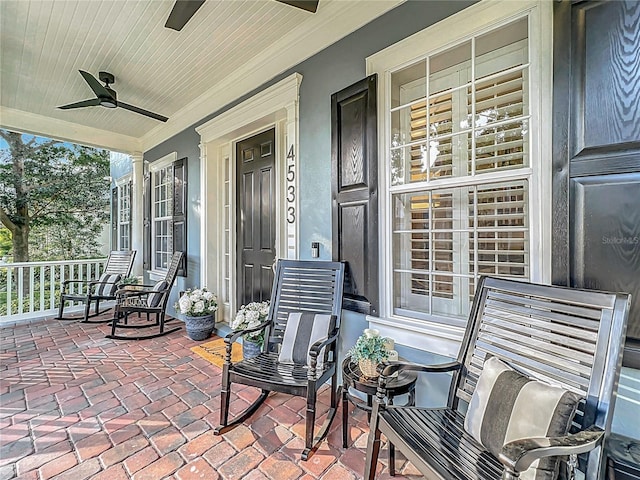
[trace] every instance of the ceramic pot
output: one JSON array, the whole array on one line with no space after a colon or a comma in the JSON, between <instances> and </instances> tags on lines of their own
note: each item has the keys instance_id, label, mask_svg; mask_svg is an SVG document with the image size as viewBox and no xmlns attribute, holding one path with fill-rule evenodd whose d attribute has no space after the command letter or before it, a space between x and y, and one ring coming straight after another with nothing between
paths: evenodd
<instances>
[{"instance_id":1,"label":"ceramic pot","mask_svg":"<svg viewBox=\"0 0 640 480\"><path fill-rule=\"evenodd\" d=\"M258 343L252 342L244 338L243 339L242 346L243 358L246 359L253 358L257 356L261 353L261 347Z\"/></svg>"},{"instance_id":2,"label":"ceramic pot","mask_svg":"<svg viewBox=\"0 0 640 480\"><path fill-rule=\"evenodd\" d=\"M210 313L210 315L193 317L191 316L185 316L185 324L188 336L193 340L204 340L210 337L215 325L214 315Z\"/></svg>"}]
</instances>

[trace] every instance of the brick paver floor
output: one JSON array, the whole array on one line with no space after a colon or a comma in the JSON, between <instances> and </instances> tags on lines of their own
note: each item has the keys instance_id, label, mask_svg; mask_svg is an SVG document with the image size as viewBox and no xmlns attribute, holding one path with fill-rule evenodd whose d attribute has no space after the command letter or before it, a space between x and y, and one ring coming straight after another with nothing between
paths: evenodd
<instances>
[{"instance_id":1,"label":"brick paver floor","mask_svg":"<svg viewBox=\"0 0 640 480\"><path fill-rule=\"evenodd\" d=\"M352 411L349 426L353 445L345 450L341 445L340 411L335 419L328 439L308 462L301 461L304 427L304 400L283 394L272 394L250 421L222 436L212 435L219 417L220 368L192 353L189 348L201 342L191 341L183 330L161 338L139 341L106 340L107 325L48 319L0 328L0 479L99 479L112 480L207 479L281 480L298 479L362 479L368 429L366 414L360 410ZM248 387L234 392L230 409L234 414L258 394L255 389ZM398 479L419 477L415 469L398 455ZM321 410L327 410L328 393L326 389L320 394ZM389 478L386 466L381 464L379 478Z\"/></svg>"}]
</instances>

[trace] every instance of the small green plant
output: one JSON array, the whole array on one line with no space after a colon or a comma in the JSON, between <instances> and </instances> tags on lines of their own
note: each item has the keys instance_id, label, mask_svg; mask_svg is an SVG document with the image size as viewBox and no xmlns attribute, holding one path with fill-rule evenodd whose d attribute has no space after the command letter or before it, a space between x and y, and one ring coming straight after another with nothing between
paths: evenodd
<instances>
[{"instance_id":1,"label":"small green plant","mask_svg":"<svg viewBox=\"0 0 640 480\"><path fill-rule=\"evenodd\" d=\"M138 285L139 283L139 278L136 276L131 276L123 279L120 283L123 285Z\"/></svg>"},{"instance_id":2,"label":"small green plant","mask_svg":"<svg viewBox=\"0 0 640 480\"><path fill-rule=\"evenodd\" d=\"M356 344L348 351L353 361L368 360L378 363L388 358L389 354L387 347L389 339L385 337L381 337L377 331L372 329L366 329L362 335L357 339Z\"/></svg>"}]
</instances>

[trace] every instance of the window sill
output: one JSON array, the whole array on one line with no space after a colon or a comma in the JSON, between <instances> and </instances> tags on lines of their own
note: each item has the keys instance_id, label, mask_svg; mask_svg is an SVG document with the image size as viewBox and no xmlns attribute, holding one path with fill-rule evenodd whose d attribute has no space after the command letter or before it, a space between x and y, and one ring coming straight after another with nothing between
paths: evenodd
<instances>
[{"instance_id":1,"label":"window sill","mask_svg":"<svg viewBox=\"0 0 640 480\"><path fill-rule=\"evenodd\" d=\"M148 270L150 271L147 271L149 278L152 281L157 281L164 280L166 277L166 271Z\"/></svg>"},{"instance_id":2,"label":"window sill","mask_svg":"<svg viewBox=\"0 0 640 480\"><path fill-rule=\"evenodd\" d=\"M383 318L367 316L370 327L378 329L382 335L392 338L398 344L456 359L465 332L465 328L430 322L420 321L403 318Z\"/></svg>"}]
</instances>

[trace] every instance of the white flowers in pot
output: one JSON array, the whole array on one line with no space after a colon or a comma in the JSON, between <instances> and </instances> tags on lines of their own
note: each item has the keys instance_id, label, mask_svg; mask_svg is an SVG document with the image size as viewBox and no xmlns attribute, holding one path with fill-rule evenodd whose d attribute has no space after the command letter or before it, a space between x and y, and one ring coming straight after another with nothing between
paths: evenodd
<instances>
[{"instance_id":1,"label":"white flowers in pot","mask_svg":"<svg viewBox=\"0 0 640 480\"><path fill-rule=\"evenodd\" d=\"M234 331L247 329L255 327L265 321L269 313L270 301L265 301L261 302L252 302L246 305L241 306L231 324L231 327ZM244 339L262 346L264 339L264 331L262 331L248 333L243 336Z\"/></svg>"},{"instance_id":2,"label":"white flowers in pot","mask_svg":"<svg viewBox=\"0 0 640 480\"><path fill-rule=\"evenodd\" d=\"M201 287L203 288L190 289L184 292L174 307L182 314L192 317L210 316L217 310L217 300L216 295L209 291L206 287Z\"/></svg>"}]
</instances>

